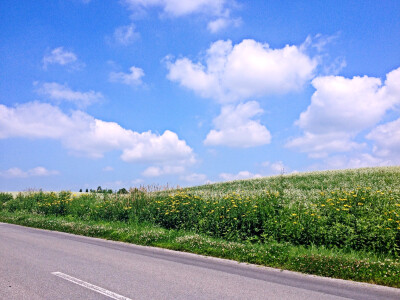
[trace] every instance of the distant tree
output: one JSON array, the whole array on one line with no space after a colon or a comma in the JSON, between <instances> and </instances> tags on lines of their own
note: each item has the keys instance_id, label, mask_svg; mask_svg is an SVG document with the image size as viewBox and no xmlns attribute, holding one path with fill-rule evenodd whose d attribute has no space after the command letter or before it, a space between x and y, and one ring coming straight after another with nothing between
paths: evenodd
<instances>
[{"instance_id":1,"label":"distant tree","mask_svg":"<svg viewBox=\"0 0 400 300\"><path fill-rule=\"evenodd\" d=\"M82 192L82 189L80 189L79 192Z\"/></svg>"},{"instance_id":2,"label":"distant tree","mask_svg":"<svg viewBox=\"0 0 400 300\"><path fill-rule=\"evenodd\" d=\"M90 190L86 189L86 193L90 192L88 191Z\"/></svg>"},{"instance_id":3,"label":"distant tree","mask_svg":"<svg viewBox=\"0 0 400 300\"><path fill-rule=\"evenodd\" d=\"M128 194L128 191L124 188L120 188L122 189L119 189L117 193L120 194Z\"/></svg>"},{"instance_id":4,"label":"distant tree","mask_svg":"<svg viewBox=\"0 0 400 300\"><path fill-rule=\"evenodd\" d=\"M101 187L102 186L98 186L97 191L99 193L101 193L103 191Z\"/></svg>"}]
</instances>

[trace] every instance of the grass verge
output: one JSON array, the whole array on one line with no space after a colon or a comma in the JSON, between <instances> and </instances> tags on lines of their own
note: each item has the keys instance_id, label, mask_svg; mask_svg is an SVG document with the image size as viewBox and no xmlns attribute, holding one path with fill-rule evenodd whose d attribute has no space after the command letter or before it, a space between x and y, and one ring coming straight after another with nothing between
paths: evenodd
<instances>
[{"instance_id":1,"label":"grass verge","mask_svg":"<svg viewBox=\"0 0 400 300\"><path fill-rule=\"evenodd\" d=\"M136 222L128 222L83 220L73 216L65 216L59 217L51 215L46 216L24 211L9 212L0 210L0 221L3 222L88 236L149 246L153 246L211 256L284 269L323 276L378 284L400 288L400 263L398 259L388 258L371 253L356 251L352 252L313 246L296 246L289 243L272 242L268 243L257 243L229 241L183 230L167 229L151 224Z\"/></svg>"}]
</instances>

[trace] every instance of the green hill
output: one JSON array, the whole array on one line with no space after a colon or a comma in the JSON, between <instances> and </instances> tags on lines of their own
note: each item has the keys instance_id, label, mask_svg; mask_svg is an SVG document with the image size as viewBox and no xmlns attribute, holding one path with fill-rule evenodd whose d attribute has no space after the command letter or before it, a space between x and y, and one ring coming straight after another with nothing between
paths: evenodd
<instances>
[{"instance_id":1,"label":"green hill","mask_svg":"<svg viewBox=\"0 0 400 300\"><path fill-rule=\"evenodd\" d=\"M385 167L295 174L211 184L195 187L157 192L146 192L136 188L128 195L114 194L73 194L69 192L49 193L42 192L19 194L15 198L10 194L0 193L0 220L20 224L138 243L194 252L328 276L373 282L400 287L400 167Z\"/></svg>"}]
</instances>

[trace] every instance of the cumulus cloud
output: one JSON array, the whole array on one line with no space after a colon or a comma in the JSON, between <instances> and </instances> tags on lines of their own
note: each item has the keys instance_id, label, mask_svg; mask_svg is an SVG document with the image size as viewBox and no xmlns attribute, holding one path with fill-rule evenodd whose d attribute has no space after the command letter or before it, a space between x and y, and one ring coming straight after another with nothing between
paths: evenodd
<instances>
[{"instance_id":1,"label":"cumulus cloud","mask_svg":"<svg viewBox=\"0 0 400 300\"><path fill-rule=\"evenodd\" d=\"M299 120L295 122L300 128L304 130L304 135L288 142L287 146L297 148L302 152L306 152L315 157L324 156L333 152L345 152L360 148L364 146L353 141L354 137L362 131L373 127L381 120L388 110L392 109L400 103L400 68L387 74L387 78L384 84L377 78L365 76L362 77L356 76L350 79L339 76L327 76L315 78L312 83L316 90L312 96L311 103L305 112L301 112Z\"/></svg>"},{"instance_id":2,"label":"cumulus cloud","mask_svg":"<svg viewBox=\"0 0 400 300\"><path fill-rule=\"evenodd\" d=\"M133 86L137 86L142 84L142 78L144 75L144 71L140 68L138 68L134 66L130 67L130 73L116 72L111 72L109 76L109 80L112 82L117 82Z\"/></svg>"},{"instance_id":3,"label":"cumulus cloud","mask_svg":"<svg viewBox=\"0 0 400 300\"><path fill-rule=\"evenodd\" d=\"M172 175L184 173L185 169L183 166L176 166L166 165L161 167L152 166L147 168L142 172L142 176L149 177L158 177L164 175Z\"/></svg>"},{"instance_id":4,"label":"cumulus cloud","mask_svg":"<svg viewBox=\"0 0 400 300\"><path fill-rule=\"evenodd\" d=\"M226 41L219 40L211 45L206 54L205 64L200 62L194 63L187 58L181 58L174 61L168 60L167 65L169 72L167 76L169 80L177 82L182 86L192 90L202 97L215 99L222 103L233 102L249 98L275 94L281 94L300 90L313 76L317 62L301 51L300 47L287 45L280 49L271 49L268 44L260 43L254 40L248 39L234 46L230 40Z\"/></svg>"},{"instance_id":5,"label":"cumulus cloud","mask_svg":"<svg viewBox=\"0 0 400 300\"><path fill-rule=\"evenodd\" d=\"M115 29L113 36L114 39L117 44L123 45L125 46L131 44L136 40L138 39L140 35L139 33L135 31L135 25L133 24L128 24L130 25L121 26Z\"/></svg>"},{"instance_id":6,"label":"cumulus cloud","mask_svg":"<svg viewBox=\"0 0 400 300\"><path fill-rule=\"evenodd\" d=\"M42 167L38 167L25 171L22 170L18 168L14 167L4 171L0 171L0 176L6 178L20 178L39 177L57 175L59 174L59 172L54 170L47 170L46 168Z\"/></svg>"},{"instance_id":7,"label":"cumulus cloud","mask_svg":"<svg viewBox=\"0 0 400 300\"><path fill-rule=\"evenodd\" d=\"M75 154L96 158L102 158L106 152L117 150L122 151L121 159L127 162L181 165L181 166L194 163L195 159L192 149L173 132L167 130L161 135L150 131L139 133L122 127L116 123L99 120L81 111L74 111L70 114L63 113L59 108L46 103L31 102L13 107L8 107L0 104L0 139L15 137L35 139L41 139L45 138L59 140L67 150Z\"/></svg>"},{"instance_id":8,"label":"cumulus cloud","mask_svg":"<svg viewBox=\"0 0 400 300\"><path fill-rule=\"evenodd\" d=\"M80 108L84 108L97 102L104 98L100 92L96 92L92 90L85 92L75 91L70 88L65 84L63 85L58 83L52 82L48 82L40 85L37 91L39 94L43 95L57 103L64 101L69 102L74 104Z\"/></svg>"},{"instance_id":9,"label":"cumulus cloud","mask_svg":"<svg viewBox=\"0 0 400 300\"><path fill-rule=\"evenodd\" d=\"M219 174L219 176L223 181L227 181L240 180L244 179L259 178L263 176L259 174L254 174L248 171L240 171L239 173L235 174L227 173L223 173Z\"/></svg>"},{"instance_id":10,"label":"cumulus cloud","mask_svg":"<svg viewBox=\"0 0 400 300\"><path fill-rule=\"evenodd\" d=\"M257 101L251 101L246 103L241 103L237 106L229 105L222 107L221 113L213 122L216 128L209 132L204 142L205 145L222 145L232 147L239 147L244 148L262 145L270 143L271 137L270 133L266 127L262 125L259 120L253 120L254 117L264 113Z\"/></svg>"},{"instance_id":11,"label":"cumulus cloud","mask_svg":"<svg viewBox=\"0 0 400 300\"><path fill-rule=\"evenodd\" d=\"M78 63L76 54L70 51L64 50L63 46L53 49L50 53L45 55L43 59L43 67L46 69L49 65L56 64L63 66L69 65L75 68L82 66L83 65Z\"/></svg>"},{"instance_id":12,"label":"cumulus cloud","mask_svg":"<svg viewBox=\"0 0 400 300\"><path fill-rule=\"evenodd\" d=\"M372 130L366 137L374 142L374 146L373 151L376 155L383 158L390 159L395 163L400 164L400 118L396 120L379 126Z\"/></svg>"}]
</instances>

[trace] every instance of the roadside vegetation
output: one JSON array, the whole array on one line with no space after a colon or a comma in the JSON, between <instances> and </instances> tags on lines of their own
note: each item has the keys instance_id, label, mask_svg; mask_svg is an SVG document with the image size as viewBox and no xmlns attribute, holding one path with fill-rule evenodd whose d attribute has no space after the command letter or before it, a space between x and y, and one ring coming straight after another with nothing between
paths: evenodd
<instances>
[{"instance_id":1,"label":"roadside vegetation","mask_svg":"<svg viewBox=\"0 0 400 300\"><path fill-rule=\"evenodd\" d=\"M50 193L39 192L18 194L15 198L10 194L0 192L0 221L111 239L209 255L319 275L374 283L396 287L400 287L400 167L387 167L297 174L213 184L189 188L163 191L147 191L143 189L133 189L128 193L85 193L74 194L70 192Z\"/></svg>"}]
</instances>

